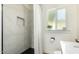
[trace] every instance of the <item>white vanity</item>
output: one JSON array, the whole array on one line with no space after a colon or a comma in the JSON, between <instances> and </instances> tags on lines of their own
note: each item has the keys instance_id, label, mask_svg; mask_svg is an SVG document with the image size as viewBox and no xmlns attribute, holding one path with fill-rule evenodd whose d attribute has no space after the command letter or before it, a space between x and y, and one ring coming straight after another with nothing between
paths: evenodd
<instances>
[{"instance_id":1,"label":"white vanity","mask_svg":"<svg viewBox=\"0 0 79 59\"><path fill-rule=\"evenodd\" d=\"M62 54L79 54L79 43L70 41L60 41L62 52Z\"/></svg>"}]
</instances>

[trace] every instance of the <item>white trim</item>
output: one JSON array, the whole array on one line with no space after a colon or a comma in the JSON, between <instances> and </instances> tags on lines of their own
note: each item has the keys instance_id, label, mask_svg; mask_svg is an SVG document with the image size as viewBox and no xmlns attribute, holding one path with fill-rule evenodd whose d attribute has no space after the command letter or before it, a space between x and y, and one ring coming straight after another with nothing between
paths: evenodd
<instances>
[{"instance_id":1,"label":"white trim","mask_svg":"<svg viewBox=\"0 0 79 59\"><path fill-rule=\"evenodd\" d=\"M42 44L41 40L42 38L41 33L42 35L41 30L41 10L40 5L36 4L34 5L33 6L34 12L33 10L34 14L34 44L35 54L41 54L42 52Z\"/></svg>"}]
</instances>

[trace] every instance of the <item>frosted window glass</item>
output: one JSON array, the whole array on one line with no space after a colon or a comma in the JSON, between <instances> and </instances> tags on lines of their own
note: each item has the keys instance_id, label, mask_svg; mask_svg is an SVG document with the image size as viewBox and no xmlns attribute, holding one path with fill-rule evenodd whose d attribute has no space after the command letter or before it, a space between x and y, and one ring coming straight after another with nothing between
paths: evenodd
<instances>
[{"instance_id":1,"label":"frosted window glass","mask_svg":"<svg viewBox=\"0 0 79 59\"><path fill-rule=\"evenodd\" d=\"M65 30L66 28L66 9L64 8L60 9L52 9L48 10L48 27L47 25L48 29L49 30Z\"/></svg>"}]
</instances>

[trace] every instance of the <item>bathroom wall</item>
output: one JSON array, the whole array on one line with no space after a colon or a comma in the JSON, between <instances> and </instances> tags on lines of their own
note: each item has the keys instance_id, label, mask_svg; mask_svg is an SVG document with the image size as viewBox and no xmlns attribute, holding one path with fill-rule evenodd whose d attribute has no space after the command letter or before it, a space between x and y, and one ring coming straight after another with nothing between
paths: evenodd
<instances>
[{"instance_id":1,"label":"bathroom wall","mask_svg":"<svg viewBox=\"0 0 79 59\"><path fill-rule=\"evenodd\" d=\"M13 54L17 53L15 54L20 53L27 49L31 47L31 43L30 34L29 35L30 31L30 25L29 25L31 20L28 18L31 18L31 16L29 16L30 14L31 9L30 11L29 8L26 7L27 5L26 6L22 5L17 4L19 5L14 4L16 5L8 4L10 5L6 4L4 5L3 6L3 13L4 11L3 16L3 49L4 51L2 52L7 53L13 53L11 54L15 53ZM23 25L22 21L19 21L18 23L17 16L21 17L25 19L25 25Z\"/></svg>"},{"instance_id":2,"label":"bathroom wall","mask_svg":"<svg viewBox=\"0 0 79 59\"><path fill-rule=\"evenodd\" d=\"M56 4L58 5L53 5L47 4L49 5L45 4L47 5L41 5L42 9L42 14L43 12L42 19L42 23L43 33L42 31L43 37L43 41L44 39L43 44L43 51L46 53L52 53L56 50L61 50L60 44L60 40L63 40L74 41L75 38L77 38L77 6L75 5L67 5L69 4L65 5L66 4L63 5L59 4L61 5ZM66 8L67 12L67 18L66 16L67 24L67 30L65 31L48 31L46 27L47 27L47 20L46 15L47 9L52 8L58 8L56 7L60 8L58 7L62 8ZM50 38L52 37L55 37L55 41L52 42Z\"/></svg>"},{"instance_id":3,"label":"bathroom wall","mask_svg":"<svg viewBox=\"0 0 79 59\"><path fill-rule=\"evenodd\" d=\"M79 39L79 5L77 5L77 39Z\"/></svg>"},{"instance_id":4,"label":"bathroom wall","mask_svg":"<svg viewBox=\"0 0 79 59\"><path fill-rule=\"evenodd\" d=\"M42 27L41 22L41 9L39 4L35 4L33 5L34 17L34 44L35 54L41 54L42 52L42 30L41 32L42 29L41 25Z\"/></svg>"},{"instance_id":5,"label":"bathroom wall","mask_svg":"<svg viewBox=\"0 0 79 59\"><path fill-rule=\"evenodd\" d=\"M28 16L26 16L30 19L26 21L29 21L27 22L28 28L25 29L28 29L28 36L30 40L30 44L31 46L29 47L34 48L34 44L33 35L33 29L34 27L33 22L34 24L33 17L33 5L31 4L27 4L29 5L24 5L26 9L28 9ZM25 13L26 15L27 13L27 12ZM26 10L25 9L25 11L26 11Z\"/></svg>"}]
</instances>

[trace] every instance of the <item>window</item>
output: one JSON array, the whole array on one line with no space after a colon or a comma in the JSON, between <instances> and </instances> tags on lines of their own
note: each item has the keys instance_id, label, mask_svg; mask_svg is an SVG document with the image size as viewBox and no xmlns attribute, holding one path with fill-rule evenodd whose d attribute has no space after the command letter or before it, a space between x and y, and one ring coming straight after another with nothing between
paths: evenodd
<instances>
[{"instance_id":1,"label":"window","mask_svg":"<svg viewBox=\"0 0 79 59\"><path fill-rule=\"evenodd\" d=\"M48 27L47 25L48 30L65 30L66 28L66 9L64 8L60 8L62 9L49 9L48 12Z\"/></svg>"}]
</instances>

